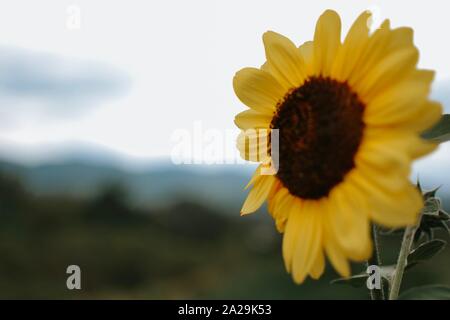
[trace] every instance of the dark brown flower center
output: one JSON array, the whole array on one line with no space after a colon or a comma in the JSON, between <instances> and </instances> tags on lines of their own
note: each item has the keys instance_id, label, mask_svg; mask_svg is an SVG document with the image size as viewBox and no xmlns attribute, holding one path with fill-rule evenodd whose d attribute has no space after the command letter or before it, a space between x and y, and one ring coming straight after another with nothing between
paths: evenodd
<instances>
[{"instance_id":1,"label":"dark brown flower center","mask_svg":"<svg viewBox=\"0 0 450 320\"><path fill-rule=\"evenodd\" d=\"M364 127L363 118L364 105L346 83L339 82L329 78L317 77L311 77L300 87L287 94L282 102L278 105L276 113L271 123L271 128L279 129L279 165L277 176L284 186L289 190L291 194L306 199L318 199L328 195L331 189L342 181L344 177L354 166L354 158L361 141Z\"/></svg>"}]
</instances>

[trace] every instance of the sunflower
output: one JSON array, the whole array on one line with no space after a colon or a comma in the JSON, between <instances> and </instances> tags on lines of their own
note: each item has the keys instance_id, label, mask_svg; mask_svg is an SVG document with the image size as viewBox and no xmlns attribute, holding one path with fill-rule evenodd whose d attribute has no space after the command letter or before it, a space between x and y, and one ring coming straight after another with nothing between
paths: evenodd
<instances>
[{"instance_id":1,"label":"sunflower","mask_svg":"<svg viewBox=\"0 0 450 320\"><path fill-rule=\"evenodd\" d=\"M365 261L372 255L371 223L389 227L402 227L415 224L423 204L421 195L409 180L411 161L432 151L438 146L420 139L420 133L438 121L442 112L440 104L429 99L430 87L434 77L434 71L417 69L418 52L413 43L413 30L405 27L391 29L388 19L373 33L369 32L370 12L363 12L352 25L345 39L341 42L341 23L337 12L326 10L317 22L313 41L306 42L299 47L282 35L269 31L263 35L266 61L260 68L245 68L236 73L233 82L235 94L249 109L238 114L234 122L242 130L238 140L238 147L245 160L261 162L250 182L251 189L240 213L248 214L256 210L266 201L277 228L283 235L282 252L286 268L296 283L301 283L309 276L316 280L322 275L327 257L339 275L350 277L350 261ZM274 167L273 134L277 130L278 165ZM262 170L277 168L270 174Z\"/></svg>"}]
</instances>

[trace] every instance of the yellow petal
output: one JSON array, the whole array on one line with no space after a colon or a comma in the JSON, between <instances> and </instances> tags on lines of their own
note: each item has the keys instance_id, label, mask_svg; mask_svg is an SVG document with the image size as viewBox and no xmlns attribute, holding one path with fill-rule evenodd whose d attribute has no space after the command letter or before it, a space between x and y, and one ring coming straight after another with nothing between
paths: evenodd
<instances>
[{"instance_id":1,"label":"yellow petal","mask_svg":"<svg viewBox=\"0 0 450 320\"><path fill-rule=\"evenodd\" d=\"M360 197L356 188L352 188L348 182L343 182L344 184L333 189L330 195L330 201L328 211L330 224L341 247L352 260L364 261L371 255L370 224L368 219L367 204L364 198Z\"/></svg>"},{"instance_id":2,"label":"yellow petal","mask_svg":"<svg viewBox=\"0 0 450 320\"><path fill-rule=\"evenodd\" d=\"M274 211L275 213L276 201L277 196L283 188L282 184L281 183L277 178L276 181L273 186L267 198L268 206L268 211L275 220ZM283 232L282 231L277 228L279 232Z\"/></svg>"},{"instance_id":3,"label":"yellow petal","mask_svg":"<svg viewBox=\"0 0 450 320\"><path fill-rule=\"evenodd\" d=\"M355 261L363 261L367 260L372 256L373 246L372 244L371 227L369 212L369 205L367 200L357 187L353 184L349 184L348 187L347 198L351 205L353 205L354 211L352 212L357 212L364 213L366 221L365 223L362 218L356 219L362 228L367 227L361 232L360 239L361 243L357 246L350 247L350 249L346 251L347 256L351 259ZM352 201L353 197L356 200Z\"/></svg>"},{"instance_id":4,"label":"yellow petal","mask_svg":"<svg viewBox=\"0 0 450 320\"><path fill-rule=\"evenodd\" d=\"M397 192L402 190L406 186L410 183L408 178L410 173L410 166L400 167L396 167L384 168L380 167L366 159L359 158L355 161L357 170L363 171L367 175L373 177L377 179L378 183L393 192Z\"/></svg>"},{"instance_id":5,"label":"yellow petal","mask_svg":"<svg viewBox=\"0 0 450 320\"><path fill-rule=\"evenodd\" d=\"M302 44L299 48L300 53L303 58L305 65L306 74L311 76L314 72L314 50L314 43L311 41L307 41Z\"/></svg>"},{"instance_id":6,"label":"yellow petal","mask_svg":"<svg viewBox=\"0 0 450 320\"><path fill-rule=\"evenodd\" d=\"M269 141L270 130L266 129L246 129L248 130L241 131L237 138L237 142L236 144L242 158L248 161L257 162L262 162L267 163L270 158Z\"/></svg>"},{"instance_id":7,"label":"yellow petal","mask_svg":"<svg viewBox=\"0 0 450 320\"><path fill-rule=\"evenodd\" d=\"M297 47L287 38L277 33L268 30L263 36L267 61L271 72L274 76L284 87L289 89L300 86L303 82L306 76L304 61Z\"/></svg>"},{"instance_id":8,"label":"yellow petal","mask_svg":"<svg viewBox=\"0 0 450 320\"><path fill-rule=\"evenodd\" d=\"M313 52L314 56L314 70L317 75L329 76L340 44L341 23L339 15L335 11L327 10L319 17L316 27L314 37L314 48Z\"/></svg>"},{"instance_id":9,"label":"yellow petal","mask_svg":"<svg viewBox=\"0 0 450 320\"><path fill-rule=\"evenodd\" d=\"M417 64L419 55L417 49L413 47L395 51L379 61L365 77L363 77L357 88L358 94L363 97L368 101L373 95L387 87L394 85L408 74L413 71Z\"/></svg>"},{"instance_id":10,"label":"yellow petal","mask_svg":"<svg viewBox=\"0 0 450 320\"><path fill-rule=\"evenodd\" d=\"M252 109L249 109L238 114L235 118L235 123L239 128L244 130L254 128L269 128L273 117L272 115L265 113L261 113L256 111Z\"/></svg>"},{"instance_id":11,"label":"yellow petal","mask_svg":"<svg viewBox=\"0 0 450 320\"><path fill-rule=\"evenodd\" d=\"M260 69L263 71L270 73L270 67L268 63L266 62L262 65L261 65Z\"/></svg>"},{"instance_id":12,"label":"yellow petal","mask_svg":"<svg viewBox=\"0 0 450 320\"><path fill-rule=\"evenodd\" d=\"M273 200L273 204L269 209L271 214L275 221L278 232L284 232L286 223L289 217L290 212L292 207L296 205L295 202L300 201L290 194L287 188L282 187L278 192Z\"/></svg>"},{"instance_id":13,"label":"yellow petal","mask_svg":"<svg viewBox=\"0 0 450 320\"><path fill-rule=\"evenodd\" d=\"M332 229L330 222L328 218L323 218L323 231L324 229L323 238L323 244L325 248L325 252L334 268L342 277L349 277L351 272L350 271L350 266L348 260L343 251L340 247ZM328 212L326 216L330 216Z\"/></svg>"},{"instance_id":14,"label":"yellow petal","mask_svg":"<svg viewBox=\"0 0 450 320\"><path fill-rule=\"evenodd\" d=\"M280 180L276 179L276 180L272 188L272 189L269 194L268 197L269 200L275 198L275 197L278 193L283 187Z\"/></svg>"},{"instance_id":15,"label":"yellow petal","mask_svg":"<svg viewBox=\"0 0 450 320\"><path fill-rule=\"evenodd\" d=\"M292 211L287 222L286 231L283 241L283 255L288 272L292 272L295 283L302 283L310 271L320 251L321 227L318 218L321 212L317 212L318 207L317 202L310 201L303 203L299 210Z\"/></svg>"},{"instance_id":16,"label":"yellow petal","mask_svg":"<svg viewBox=\"0 0 450 320\"><path fill-rule=\"evenodd\" d=\"M436 150L439 146L439 143L427 141L419 137L414 137L415 143L410 146L409 152L413 160L414 159L420 158L431 153Z\"/></svg>"},{"instance_id":17,"label":"yellow petal","mask_svg":"<svg viewBox=\"0 0 450 320\"><path fill-rule=\"evenodd\" d=\"M298 231L300 226L298 222L301 217L300 215L303 209L304 203L295 197L289 210L289 219L287 220L286 227L284 233L282 247L282 252L286 269L290 273L292 269L293 258L297 242L298 235Z\"/></svg>"},{"instance_id":18,"label":"yellow petal","mask_svg":"<svg viewBox=\"0 0 450 320\"><path fill-rule=\"evenodd\" d=\"M371 17L371 13L369 11L365 11L355 21L349 31L345 39L343 44L339 49L337 54L336 61L333 66L332 76L338 80L345 81L350 77L358 62L369 39L369 31L368 22Z\"/></svg>"},{"instance_id":19,"label":"yellow petal","mask_svg":"<svg viewBox=\"0 0 450 320\"><path fill-rule=\"evenodd\" d=\"M408 139L414 135L412 134L407 134L398 132L394 130L374 130L366 129L365 135L355 158L357 162L360 161L364 161L383 170L389 170L393 168L397 169L400 168L407 168L410 164L410 160L407 153L405 152L406 144L404 139Z\"/></svg>"},{"instance_id":20,"label":"yellow petal","mask_svg":"<svg viewBox=\"0 0 450 320\"><path fill-rule=\"evenodd\" d=\"M382 91L369 102L364 113L364 122L370 125L377 126L389 125L409 117L412 112L416 112L425 103L428 98L432 81L434 77L434 72L427 70L414 70L407 79L403 80L387 89Z\"/></svg>"},{"instance_id":21,"label":"yellow petal","mask_svg":"<svg viewBox=\"0 0 450 320\"><path fill-rule=\"evenodd\" d=\"M426 141L413 132L405 130L398 130L390 128L375 129L370 127L366 132L359 150L355 158L357 162L361 161L379 168L381 170L395 170L407 175L409 174L409 169L411 160L421 157L435 150L438 144Z\"/></svg>"},{"instance_id":22,"label":"yellow petal","mask_svg":"<svg viewBox=\"0 0 450 320\"><path fill-rule=\"evenodd\" d=\"M251 213L255 211L263 204L267 197L274 183L276 178L273 176L261 176L261 178L256 181L253 187L249 193L245 201L241 210L241 214L243 215Z\"/></svg>"},{"instance_id":23,"label":"yellow petal","mask_svg":"<svg viewBox=\"0 0 450 320\"><path fill-rule=\"evenodd\" d=\"M389 21L385 20L382 24L379 29L377 29L364 46L363 50L358 58L357 63L349 76L348 81L351 87L356 89L359 93L359 87L362 83L361 79L367 75L387 54L386 48L390 41L390 34ZM362 99L364 97L359 97Z\"/></svg>"},{"instance_id":24,"label":"yellow petal","mask_svg":"<svg viewBox=\"0 0 450 320\"><path fill-rule=\"evenodd\" d=\"M414 186L410 186L406 191L401 194L395 196L395 198L389 203L379 202L379 206L374 208L372 215L372 219L377 223L389 227L395 228L408 226L416 224L418 215L423 206L423 202L421 196ZM378 197L374 197L374 202L376 199Z\"/></svg>"},{"instance_id":25,"label":"yellow petal","mask_svg":"<svg viewBox=\"0 0 450 320\"><path fill-rule=\"evenodd\" d=\"M325 269L325 257L322 249L320 249L315 261L312 267L311 266L310 274L311 278L315 279L316 280L320 278L323 273Z\"/></svg>"},{"instance_id":26,"label":"yellow petal","mask_svg":"<svg viewBox=\"0 0 450 320\"><path fill-rule=\"evenodd\" d=\"M411 112L410 114L392 124L395 128L402 129L411 130L415 132L420 133L430 128L434 125L441 119L443 110L442 106L440 103L433 101L427 101L422 104L420 108L414 112Z\"/></svg>"},{"instance_id":27,"label":"yellow petal","mask_svg":"<svg viewBox=\"0 0 450 320\"><path fill-rule=\"evenodd\" d=\"M262 164L260 164L256 169L252 177L248 183L244 188L245 191L247 189L252 185L258 180L261 178L261 170Z\"/></svg>"},{"instance_id":28,"label":"yellow petal","mask_svg":"<svg viewBox=\"0 0 450 320\"><path fill-rule=\"evenodd\" d=\"M321 246L322 228L321 224L319 222L319 218L321 213L316 211L318 207L314 201L311 208L307 209L301 214L304 215L299 223L301 224L298 231L299 233L297 240L297 244L293 261L293 268L292 272L294 281L299 284L303 282L311 270L322 250ZM306 208L308 208L307 204Z\"/></svg>"},{"instance_id":29,"label":"yellow petal","mask_svg":"<svg viewBox=\"0 0 450 320\"><path fill-rule=\"evenodd\" d=\"M286 93L286 91L275 79L271 74L256 68L244 68L237 72L233 80L234 91L240 100L249 107L261 113L265 113L269 115L273 114L277 104L283 98Z\"/></svg>"},{"instance_id":30,"label":"yellow petal","mask_svg":"<svg viewBox=\"0 0 450 320\"><path fill-rule=\"evenodd\" d=\"M399 27L401 28L393 29L391 33L391 38L389 46L387 47L387 51L394 51L404 49L402 48L412 47L414 46L413 41L413 29L412 29L408 27Z\"/></svg>"},{"instance_id":31,"label":"yellow petal","mask_svg":"<svg viewBox=\"0 0 450 320\"><path fill-rule=\"evenodd\" d=\"M373 220L377 223L387 227L397 228L415 224L417 220L417 217L423 205L422 197L416 188L410 185L404 188L401 192L393 193L376 183L378 182L372 178L365 176L358 172L355 174L349 175L349 177L367 198L371 209L369 213Z\"/></svg>"}]
</instances>

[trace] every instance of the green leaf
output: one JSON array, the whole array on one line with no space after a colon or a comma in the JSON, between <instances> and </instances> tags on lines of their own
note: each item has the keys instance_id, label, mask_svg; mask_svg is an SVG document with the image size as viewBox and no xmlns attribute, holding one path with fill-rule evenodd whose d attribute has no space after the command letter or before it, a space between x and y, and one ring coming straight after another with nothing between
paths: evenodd
<instances>
[{"instance_id":1,"label":"green leaf","mask_svg":"<svg viewBox=\"0 0 450 320\"><path fill-rule=\"evenodd\" d=\"M415 287L408 290L401 294L397 299L404 300L450 300L450 287L442 285L427 285L425 286Z\"/></svg>"},{"instance_id":2,"label":"green leaf","mask_svg":"<svg viewBox=\"0 0 450 320\"><path fill-rule=\"evenodd\" d=\"M430 198L434 198L436 196L436 192L442 187L440 186L432 190L424 192L423 195L424 199L426 200Z\"/></svg>"},{"instance_id":3,"label":"green leaf","mask_svg":"<svg viewBox=\"0 0 450 320\"><path fill-rule=\"evenodd\" d=\"M447 243L445 241L437 239L432 240L422 244L411 252L408 256L407 260L408 262L408 267L424 261L430 259L436 255L442 250L443 250Z\"/></svg>"},{"instance_id":4,"label":"green leaf","mask_svg":"<svg viewBox=\"0 0 450 320\"><path fill-rule=\"evenodd\" d=\"M344 284L349 285L356 288L365 286L369 274L363 273L348 277L350 278L341 278L335 279L330 282L332 284Z\"/></svg>"},{"instance_id":5,"label":"green leaf","mask_svg":"<svg viewBox=\"0 0 450 320\"><path fill-rule=\"evenodd\" d=\"M428 130L423 133L422 136L425 139L435 141L441 143L450 140L450 115L448 114L444 114L440 120L435 126Z\"/></svg>"},{"instance_id":6,"label":"green leaf","mask_svg":"<svg viewBox=\"0 0 450 320\"><path fill-rule=\"evenodd\" d=\"M335 279L330 282L330 284L344 284L349 285L353 287L361 287L366 286L366 282L368 277L369 277L369 274L365 272L362 272L358 274L347 278L341 278ZM381 272L381 276L383 280L389 282L392 277L392 275L395 270L395 265L389 265L385 266L379 266Z\"/></svg>"},{"instance_id":7,"label":"green leaf","mask_svg":"<svg viewBox=\"0 0 450 320\"><path fill-rule=\"evenodd\" d=\"M445 230L450 234L450 228L447 224L446 221L442 221L442 225Z\"/></svg>"},{"instance_id":8,"label":"green leaf","mask_svg":"<svg viewBox=\"0 0 450 320\"><path fill-rule=\"evenodd\" d=\"M425 201L424 207L422 210L423 214L420 225L417 230L414 237L414 243L419 241L423 238L424 234L429 240L434 238L434 229L442 229L450 233L450 229L447 223L450 219L450 215L443 210L441 201L439 197L436 197L436 193L439 188L436 188L433 190L422 193Z\"/></svg>"},{"instance_id":9,"label":"green leaf","mask_svg":"<svg viewBox=\"0 0 450 320\"><path fill-rule=\"evenodd\" d=\"M439 212L439 216L442 220L446 221L450 220L450 214L445 211L442 209L440 209Z\"/></svg>"},{"instance_id":10,"label":"green leaf","mask_svg":"<svg viewBox=\"0 0 450 320\"><path fill-rule=\"evenodd\" d=\"M425 200L425 202L423 212L424 214L437 216L439 215L439 211L441 208L441 202L439 198L432 197L434 198L429 198Z\"/></svg>"},{"instance_id":11,"label":"green leaf","mask_svg":"<svg viewBox=\"0 0 450 320\"><path fill-rule=\"evenodd\" d=\"M391 229L385 230L383 229L379 231L380 235L387 236L398 236L403 235L404 231L404 229Z\"/></svg>"}]
</instances>

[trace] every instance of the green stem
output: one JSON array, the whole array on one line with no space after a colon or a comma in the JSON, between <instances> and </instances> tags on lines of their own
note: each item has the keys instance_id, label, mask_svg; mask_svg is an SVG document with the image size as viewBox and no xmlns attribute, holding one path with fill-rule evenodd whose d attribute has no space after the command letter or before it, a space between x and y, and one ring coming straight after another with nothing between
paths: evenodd
<instances>
[{"instance_id":1,"label":"green stem","mask_svg":"<svg viewBox=\"0 0 450 320\"><path fill-rule=\"evenodd\" d=\"M397 263L392 279L390 288L389 300L396 300L398 297L405 268L406 268L407 264L407 258L412 248L415 233L420 223L422 215L420 215L418 219L418 223L416 225L407 227L405 230Z\"/></svg>"},{"instance_id":2,"label":"green stem","mask_svg":"<svg viewBox=\"0 0 450 320\"><path fill-rule=\"evenodd\" d=\"M372 228L372 236L374 248L374 251L372 256L367 262L367 266L374 265L381 267L381 263L380 248L378 238L378 234L376 226L373 223ZM379 289L370 289L369 291L371 299L372 300L385 300L384 290L383 285L383 280L381 280L381 288Z\"/></svg>"},{"instance_id":3,"label":"green stem","mask_svg":"<svg viewBox=\"0 0 450 320\"><path fill-rule=\"evenodd\" d=\"M393 275L391 283L391 287L389 296L389 300L396 300L399 294L401 284L405 268L407 264L407 258L411 250L415 232L416 228L415 226L413 227L407 227L405 230L400 251L398 258L397 264Z\"/></svg>"}]
</instances>

